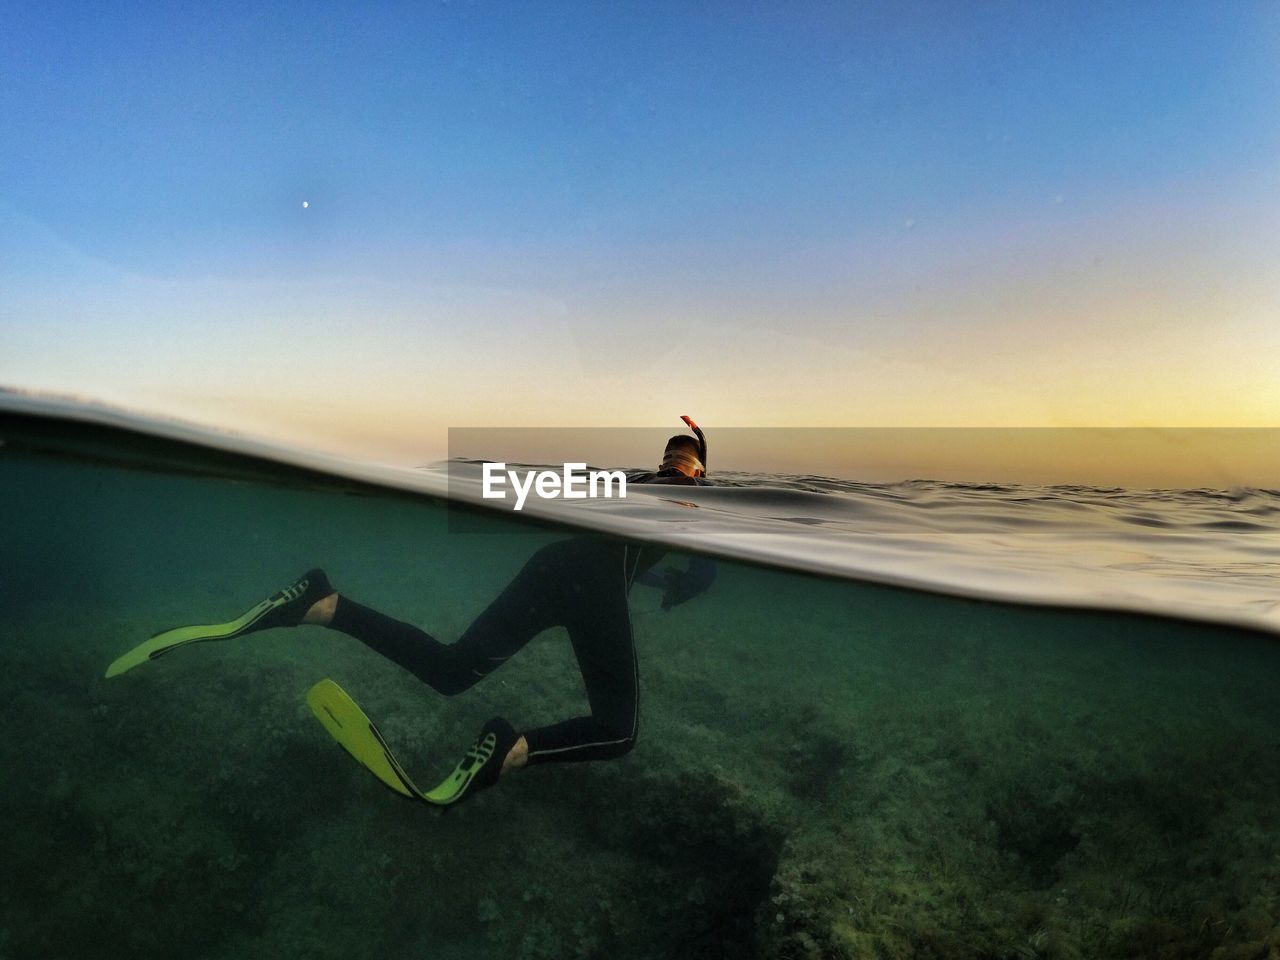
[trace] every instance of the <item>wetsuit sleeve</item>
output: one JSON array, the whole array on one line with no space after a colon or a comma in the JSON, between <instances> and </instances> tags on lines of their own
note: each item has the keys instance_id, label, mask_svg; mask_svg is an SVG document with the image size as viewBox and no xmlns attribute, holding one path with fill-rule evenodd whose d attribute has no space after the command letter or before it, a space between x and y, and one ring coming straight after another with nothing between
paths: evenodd
<instances>
[{"instance_id":1,"label":"wetsuit sleeve","mask_svg":"<svg viewBox=\"0 0 1280 960\"><path fill-rule=\"evenodd\" d=\"M664 594L661 605L663 610L668 610L700 595L710 588L716 577L717 566L714 561L704 557L695 556L690 558L687 569L683 570L669 567L660 571L655 568L646 571L637 578L637 582L650 586L664 588Z\"/></svg>"},{"instance_id":2,"label":"wetsuit sleeve","mask_svg":"<svg viewBox=\"0 0 1280 960\"><path fill-rule=\"evenodd\" d=\"M668 587L662 602L663 609L669 609L700 595L708 590L714 582L717 572L717 566L714 561L705 557L695 556L690 558L688 569L683 574L679 574Z\"/></svg>"},{"instance_id":3,"label":"wetsuit sleeve","mask_svg":"<svg viewBox=\"0 0 1280 960\"><path fill-rule=\"evenodd\" d=\"M653 587L666 587L667 579L666 573L660 573L654 568L650 568L639 575L636 579L637 583Z\"/></svg>"}]
</instances>

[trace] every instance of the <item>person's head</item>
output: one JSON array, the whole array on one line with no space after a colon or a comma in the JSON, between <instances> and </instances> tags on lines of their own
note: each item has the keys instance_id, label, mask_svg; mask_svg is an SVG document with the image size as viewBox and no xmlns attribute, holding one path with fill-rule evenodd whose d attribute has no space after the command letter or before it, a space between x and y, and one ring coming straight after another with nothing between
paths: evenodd
<instances>
[{"instance_id":1,"label":"person's head","mask_svg":"<svg viewBox=\"0 0 1280 960\"><path fill-rule=\"evenodd\" d=\"M687 435L675 435L668 440L659 469L660 474L674 472L692 478L705 477L705 467L700 457L699 440Z\"/></svg>"}]
</instances>

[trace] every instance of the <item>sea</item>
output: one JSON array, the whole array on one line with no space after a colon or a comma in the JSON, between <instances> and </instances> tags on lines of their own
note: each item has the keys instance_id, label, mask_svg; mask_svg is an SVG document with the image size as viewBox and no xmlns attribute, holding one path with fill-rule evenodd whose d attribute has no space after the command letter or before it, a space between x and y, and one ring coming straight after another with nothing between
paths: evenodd
<instances>
[{"instance_id":1,"label":"sea","mask_svg":"<svg viewBox=\"0 0 1280 960\"><path fill-rule=\"evenodd\" d=\"M1253 958L1280 954L1280 491L1260 489L1153 490L915 480L891 483L780 474L716 473L716 487L632 487L626 500L536 502L518 514L483 501L476 462L393 469L89 404L0 396L0 771L0 958L358 958L564 960L652 958ZM431 785L449 773L490 716L525 730L591 712L567 631L554 625L464 693L446 697L353 636L313 624L190 645L107 679L108 663L172 626L227 621L318 565L340 594L448 643L459 638L543 546L582 535L662 553L656 579L711 562L716 575L706 592L672 605L662 586L633 585L628 606L641 694L635 747L617 759L528 766L447 811L391 791L336 743L306 704L307 691L329 678L356 700L415 783Z\"/></svg>"}]
</instances>

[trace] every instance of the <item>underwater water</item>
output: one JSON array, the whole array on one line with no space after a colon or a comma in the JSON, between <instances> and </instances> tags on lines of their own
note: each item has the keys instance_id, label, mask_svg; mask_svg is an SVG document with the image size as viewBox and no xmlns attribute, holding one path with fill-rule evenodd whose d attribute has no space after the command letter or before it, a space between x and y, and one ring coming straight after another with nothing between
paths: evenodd
<instances>
[{"instance_id":1,"label":"underwater water","mask_svg":"<svg viewBox=\"0 0 1280 960\"><path fill-rule=\"evenodd\" d=\"M444 501L156 441L142 448L119 431L0 417L0 607L5 615L0 691L5 735L0 741L0 958L409 958L1258 957L1280 949L1280 638L1259 631L1124 612L1017 605L723 560L710 592L665 612L658 592L637 584L630 597L642 692L639 743L618 761L528 768L445 815L395 795L349 758L313 718L302 698L318 679L333 677L358 700L420 783L443 776L486 718L498 713L527 728L584 712L583 686L564 631L551 629L468 693L446 699L348 636L313 625L194 645L109 680L102 674L113 658L165 627L229 618L319 564L340 592L445 639L456 638L540 546L566 536L554 526L493 514L458 516ZM1243 578L1265 601L1265 553Z\"/></svg>"}]
</instances>

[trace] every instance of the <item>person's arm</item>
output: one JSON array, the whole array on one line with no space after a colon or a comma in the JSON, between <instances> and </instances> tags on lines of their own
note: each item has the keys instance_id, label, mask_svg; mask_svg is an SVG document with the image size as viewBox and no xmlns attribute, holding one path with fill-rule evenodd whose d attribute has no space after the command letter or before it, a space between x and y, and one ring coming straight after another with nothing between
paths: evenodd
<instances>
[{"instance_id":1,"label":"person's arm","mask_svg":"<svg viewBox=\"0 0 1280 960\"><path fill-rule=\"evenodd\" d=\"M656 567L645 571L637 577L635 582L644 585L654 587L665 587L667 582L667 578L671 571L669 568L660 572Z\"/></svg>"},{"instance_id":2,"label":"person's arm","mask_svg":"<svg viewBox=\"0 0 1280 960\"><path fill-rule=\"evenodd\" d=\"M682 570L675 567L667 567L661 570L656 568L648 570L637 578L637 582L650 586L663 588L664 592L661 604L662 609L666 611L700 595L710 588L716 577L717 566L714 560L700 556L691 556L686 569Z\"/></svg>"}]
</instances>

